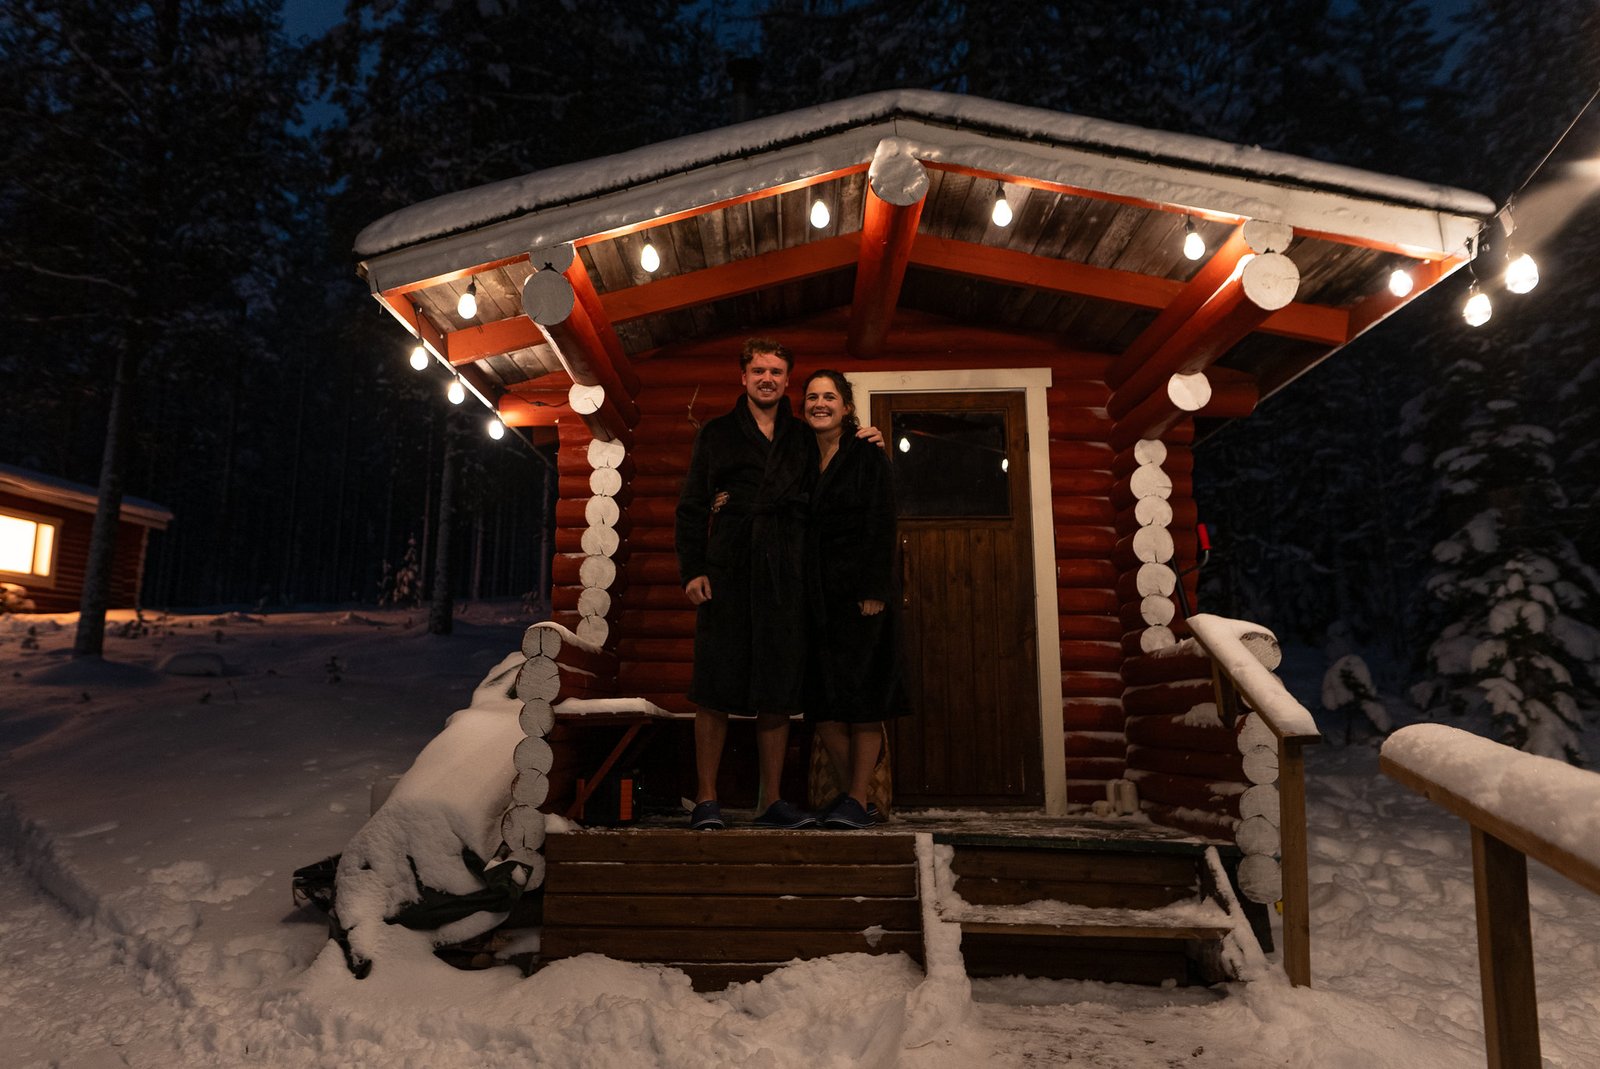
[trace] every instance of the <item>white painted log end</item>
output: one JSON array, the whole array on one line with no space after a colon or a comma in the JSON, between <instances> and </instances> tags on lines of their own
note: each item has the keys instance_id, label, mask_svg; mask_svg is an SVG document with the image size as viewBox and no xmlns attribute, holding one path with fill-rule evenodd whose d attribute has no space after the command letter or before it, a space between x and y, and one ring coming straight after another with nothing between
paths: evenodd
<instances>
[{"instance_id":1,"label":"white painted log end","mask_svg":"<svg viewBox=\"0 0 1600 1069\"><path fill-rule=\"evenodd\" d=\"M1253 784L1268 784L1277 782L1279 771L1278 753L1275 746L1256 746L1243 754L1243 769L1246 779Z\"/></svg>"},{"instance_id":2,"label":"white painted log end","mask_svg":"<svg viewBox=\"0 0 1600 1069\"><path fill-rule=\"evenodd\" d=\"M581 547L586 555L596 556L614 557L620 546L620 536L614 526L588 526L581 537Z\"/></svg>"},{"instance_id":3,"label":"white painted log end","mask_svg":"<svg viewBox=\"0 0 1600 1069\"><path fill-rule=\"evenodd\" d=\"M1292 260L1280 253L1266 253L1252 257L1243 267L1241 278L1245 296L1260 309L1270 311L1281 309L1291 303L1297 294L1300 278L1298 269Z\"/></svg>"},{"instance_id":4,"label":"white painted log end","mask_svg":"<svg viewBox=\"0 0 1600 1069\"><path fill-rule=\"evenodd\" d=\"M1202 372L1188 374L1176 374L1170 377L1167 386L1167 394L1170 401L1181 411L1190 412L1198 411L1211 401L1212 393L1212 386L1206 375Z\"/></svg>"},{"instance_id":5,"label":"white painted log end","mask_svg":"<svg viewBox=\"0 0 1600 1069\"><path fill-rule=\"evenodd\" d=\"M1140 439L1133 447L1135 461L1140 465L1161 465L1166 459L1169 452L1166 443L1159 439Z\"/></svg>"},{"instance_id":6,"label":"white painted log end","mask_svg":"<svg viewBox=\"0 0 1600 1069\"><path fill-rule=\"evenodd\" d=\"M543 773L530 771L525 773L518 773L513 779L511 793L512 803L537 807L543 804L549 796L549 778Z\"/></svg>"},{"instance_id":7,"label":"white painted log end","mask_svg":"<svg viewBox=\"0 0 1600 1069\"><path fill-rule=\"evenodd\" d=\"M554 724L554 709L549 699L537 699L525 700L519 716L519 725L528 737L543 737L549 734Z\"/></svg>"},{"instance_id":8,"label":"white painted log end","mask_svg":"<svg viewBox=\"0 0 1600 1069\"><path fill-rule=\"evenodd\" d=\"M592 469L619 467L626 456L626 446L621 442L592 439L587 448L587 459Z\"/></svg>"},{"instance_id":9,"label":"white painted log end","mask_svg":"<svg viewBox=\"0 0 1600 1069\"><path fill-rule=\"evenodd\" d=\"M1143 597L1154 595L1169 596L1176 590L1176 573L1170 566L1164 563L1147 562L1141 565L1136 575L1135 587L1138 593Z\"/></svg>"},{"instance_id":10,"label":"white painted log end","mask_svg":"<svg viewBox=\"0 0 1600 1069\"><path fill-rule=\"evenodd\" d=\"M613 558L601 556L586 556L579 567L579 577L581 585L587 589L607 590L616 582L617 566ZM581 628L577 634L582 637Z\"/></svg>"},{"instance_id":11,"label":"white painted log end","mask_svg":"<svg viewBox=\"0 0 1600 1069\"><path fill-rule=\"evenodd\" d=\"M585 506L585 521L588 526L602 526L615 527L620 519L620 509L614 497L595 496L588 499Z\"/></svg>"},{"instance_id":12,"label":"white painted log end","mask_svg":"<svg viewBox=\"0 0 1600 1069\"><path fill-rule=\"evenodd\" d=\"M1170 477L1159 465L1148 464L1137 467L1130 476L1130 491L1136 500L1148 497L1170 498L1172 491L1172 482Z\"/></svg>"},{"instance_id":13,"label":"white painted log end","mask_svg":"<svg viewBox=\"0 0 1600 1069\"><path fill-rule=\"evenodd\" d=\"M1154 563L1165 563L1172 559L1175 549L1173 539L1169 530L1163 527L1150 526L1140 528L1133 534L1132 547L1135 557L1140 561Z\"/></svg>"},{"instance_id":14,"label":"white painted log end","mask_svg":"<svg viewBox=\"0 0 1600 1069\"><path fill-rule=\"evenodd\" d=\"M1252 219L1243 224L1242 236L1247 247L1253 252L1257 254L1286 252L1293 239L1293 229L1283 224L1264 220Z\"/></svg>"},{"instance_id":15,"label":"white painted log end","mask_svg":"<svg viewBox=\"0 0 1600 1069\"><path fill-rule=\"evenodd\" d=\"M609 636L609 624L604 617L594 616L587 616L582 618L579 624L577 633L581 638L603 647Z\"/></svg>"},{"instance_id":16,"label":"white painted log end","mask_svg":"<svg viewBox=\"0 0 1600 1069\"><path fill-rule=\"evenodd\" d=\"M1141 619L1148 625L1164 626L1170 624L1174 618L1176 609L1169 596L1155 594L1146 596L1141 600L1140 607Z\"/></svg>"},{"instance_id":17,"label":"white painted log end","mask_svg":"<svg viewBox=\"0 0 1600 1069\"><path fill-rule=\"evenodd\" d=\"M597 385L585 385L581 383L574 383L569 389L569 404L573 411L580 415L591 415L600 411L606 399L604 387Z\"/></svg>"},{"instance_id":18,"label":"white painted log end","mask_svg":"<svg viewBox=\"0 0 1600 1069\"><path fill-rule=\"evenodd\" d=\"M1159 651L1176 645L1176 637L1170 628L1165 626L1152 626L1147 628L1140 634L1140 648L1143 653L1155 653Z\"/></svg>"},{"instance_id":19,"label":"white painted log end","mask_svg":"<svg viewBox=\"0 0 1600 1069\"><path fill-rule=\"evenodd\" d=\"M1245 898L1258 903L1274 903L1282 897L1282 877L1280 864L1269 855L1257 854L1243 857L1238 869L1240 889Z\"/></svg>"},{"instance_id":20,"label":"white painted log end","mask_svg":"<svg viewBox=\"0 0 1600 1069\"><path fill-rule=\"evenodd\" d=\"M524 284L521 295L523 309L530 319L542 326L552 326L565 321L571 314L576 298L572 285L561 273L553 270L539 270L530 275Z\"/></svg>"},{"instance_id":21,"label":"white painted log end","mask_svg":"<svg viewBox=\"0 0 1600 1069\"><path fill-rule=\"evenodd\" d=\"M592 494L598 496L616 497L622 488L623 482L621 472L614 468L601 468L591 471L589 485Z\"/></svg>"}]
</instances>

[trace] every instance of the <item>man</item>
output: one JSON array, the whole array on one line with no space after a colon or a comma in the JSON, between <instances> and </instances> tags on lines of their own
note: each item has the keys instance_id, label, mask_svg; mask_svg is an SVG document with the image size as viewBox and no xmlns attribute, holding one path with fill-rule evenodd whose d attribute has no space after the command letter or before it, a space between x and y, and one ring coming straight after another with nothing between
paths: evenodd
<instances>
[{"instance_id":1,"label":"man","mask_svg":"<svg viewBox=\"0 0 1600 1069\"><path fill-rule=\"evenodd\" d=\"M677 510L675 536L681 578L688 598L697 608L694 667L688 698L696 705L695 734L697 789L691 827L707 830L726 827L717 796L717 778L730 714L755 717L762 798L769 803L755 824L776 829L815 826L816 818L781 798L781 780L791 716L800 710L805 648L803 554L806 489L814 455L813 435L791 412L786 393L794 359L788 349L772 339L750 338L740 356L742 395L730 412L707 422L699 431ZM712 502L724 491L728 502L712 516Z\"/></svg>"}]
</instances>

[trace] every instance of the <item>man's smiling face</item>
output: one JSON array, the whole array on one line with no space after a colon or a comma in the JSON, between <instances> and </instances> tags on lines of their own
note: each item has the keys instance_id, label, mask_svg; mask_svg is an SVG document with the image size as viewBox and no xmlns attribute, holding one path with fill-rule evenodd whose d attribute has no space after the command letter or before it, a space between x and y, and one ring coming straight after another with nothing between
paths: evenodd
<instances>
[{"instance_id":1,"label":"man's smiling face","mask_svg":"<svg viewBox=\"0 0 1600 1069\"><path fill-rule=\"evenodd\" d=\"M787 390L789 378L789 367L783 358L774 353L756 352L744 370L741 380L751 404L765 410L774 409Z\"/></svg>"}]
</instances>

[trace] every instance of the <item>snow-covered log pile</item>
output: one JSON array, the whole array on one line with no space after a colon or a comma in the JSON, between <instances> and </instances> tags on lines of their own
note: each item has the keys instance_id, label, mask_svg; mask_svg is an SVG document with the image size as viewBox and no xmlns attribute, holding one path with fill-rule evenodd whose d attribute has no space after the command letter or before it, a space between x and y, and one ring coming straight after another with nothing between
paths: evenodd
<instances>
[{"instance_id":1,"label":"snow-covered log pile","mask_svg":"<svg viewBox=\"0 0 1600 1069\"><path fill-rule=\"evenodd\" d=\"M435 946L456 943L487 931L504 920L506 913L483 910L465 912L476 897L484 897L502 840L501 819L511 795L514 751L522 737L513 687L525 657L519 651L503 659L474 690L470 706L453 714L394 787L385 802L352 839L341 855L336 876L336 914L348 937L352 963L377 961L390 946L413 941L395 932L393 921L424 900L424 888L466 901L462 916L429 933ZM514 868L499 874L520 885L526 880L526 869ZM409 920L411 927L427 927Z\"/></svg>"}]
</instances>

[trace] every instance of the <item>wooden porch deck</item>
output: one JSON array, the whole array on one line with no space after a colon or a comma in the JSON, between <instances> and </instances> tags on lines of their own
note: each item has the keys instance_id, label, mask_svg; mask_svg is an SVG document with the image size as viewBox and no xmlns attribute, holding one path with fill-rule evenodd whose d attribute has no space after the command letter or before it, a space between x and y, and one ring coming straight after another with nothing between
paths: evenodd
<instances>
[{"instance_id":1,"label":"wooden porch deck","mask_svg":"<svg viewBox=\"0 0 1600 1069\"><path fill-rule=\"evenodd\" d=\"M1234 895L1217 887L1217 870L1205 853L1218 844L1143 821L940 810L904 813L877 828L856 832L821 830L783 832L737 826L722 832L690 832L679 819L647 821L625 830L581 830L547 836L542 963L593 951L624 960L670 964L687 972L702 991L757 978L790 961L847 952L906 953L923 965L928 924L959 924L964 965L971 976L1023 975L1146 983L1208 983L1231 978L1220 947L1241 916ZM937 862L918 858L918 834L926 834Z\"/></svg>"}]
</instances>

